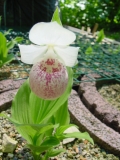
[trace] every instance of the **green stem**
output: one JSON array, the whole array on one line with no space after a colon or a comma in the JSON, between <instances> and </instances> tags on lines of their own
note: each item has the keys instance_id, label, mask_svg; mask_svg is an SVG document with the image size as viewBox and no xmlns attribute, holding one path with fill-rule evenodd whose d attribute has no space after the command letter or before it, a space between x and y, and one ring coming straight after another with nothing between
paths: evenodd
<instances>
[{"instance_id":1,"label":"green stem","mask_svg":"<svg viewBox=\"0 0 120 160\"><path fill-rule=\"evenodd\" d=\"M43 160L41 159L39 154L33 153L34 160Z\"/></svg>"},{"instance_id":2,"label":"green stem","mask_svg":"<svg viewBox=\"0 0 120 160\"><path fill-rule=\"evenodd\" d=\"M48 159L47 155L45 155L42 160L48 160Z\"/></svg>"},{"instance_id":3,"label":"green stem","mask_svg":"<svg viewBox=\"0 0 120 160\"><path fill-rule=\"evenodd\" d=\"M33 156L34 160L48 160L47 154L43 155L45 156L40 156L39 154L33 153Z\"/></svg>"}]
</instances>

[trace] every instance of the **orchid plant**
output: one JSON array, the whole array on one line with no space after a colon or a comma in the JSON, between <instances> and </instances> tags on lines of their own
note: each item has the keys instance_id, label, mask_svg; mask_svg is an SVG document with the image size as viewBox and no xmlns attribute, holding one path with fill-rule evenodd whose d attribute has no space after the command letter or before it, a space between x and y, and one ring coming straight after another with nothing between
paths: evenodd
<instances>
[{"instance_id":1,"label":"orchid plant","mask_svg":"<svg viewBox=\"0 0 120 160\"><path fill-rule=\"evenodd\" d=\"M19 42L23 41L23 38L21 37L17 37L11 40L12 41L7 41L6 37L4 36L8 34L6 33L9 33L9 29L7 32L3 34L4 33L0 32L0 67L1 67L6 64L10 62L15 59L15 57L13 53L8 54L10 53L9 52L15 45L16 44Z\"/></svg>"},{"instance_id":2,"label":"orchid plant","mask_svg":"<svg viewBox=\"0 0 120 160\"><path fill-rule=\"evenodd\" d=\"M54 14L51 22L47 23L43 22L35 24L31 29L29 33L29 39L34 44L28 45L19 45L21 56L21 61L28 64L34 64L30 72L29 79L25 82L23 84L18 91L13 101L11 109L11 117L9 119L16 127L19 133L25 138L27 142L27 146L30 148L34 158L34 160L46 160L59 154L65 150L56 148L54 147L58 146L63 139L70 138L75 138L86 139L93 143L92 139L87 132L83 133L79 132L70 133L64 132L72 126L79 128L75 125L70 123L70 118L68 110L68 98L70 94L72 86L73 80L73 75L72 68L77 62L77 57L79 48L75 47L69 46L75 39L76 37L74 33L64 28L61 24L57 8Z\"/></svg>"}]
</instances>

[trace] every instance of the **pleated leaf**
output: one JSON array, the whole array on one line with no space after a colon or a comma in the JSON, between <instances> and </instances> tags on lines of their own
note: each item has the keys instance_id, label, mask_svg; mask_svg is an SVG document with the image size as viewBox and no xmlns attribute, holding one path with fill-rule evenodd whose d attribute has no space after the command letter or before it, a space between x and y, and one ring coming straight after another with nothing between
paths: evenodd
<instances>
[{"instance_id":1,"label":"pleated leaf","mask_svg":"<svg viewBox=\"0 0 120 160\"><path fill-rule=\"evenodd\" d=\"M55 150L51 150L47 155L49 157L54 157L60 154L61 153L67 151L64 149L53 149Z\"/></svg>"},{"instance_id":2,"label":"pleated leaf","mask_svg":"<svg viewBox=\"0 0 120 160\"><path fill-rule=\"evenodd\" d=\"M12 119L13 119L19 123L20 124L32 124L30 120L30 113L29 100L31 91L29 85L29 81L27 81L29 80L25 81L18 91L14 99L13 100L11 110Z\"/></svg>"},{"instance_id":3,"label":"pleated leaf","mask_svg":"<svg viewBox=\"0 0 120 160\"><path fill-rule=\"evenodd\" d=\"M59 123L60 126L69 124L70 122L70 118L68 108L68 100L65 101L65 102L59 109L55 114L54 116L55 120L55 123Z\"/></svg>"},{"instance_id":4,"label":"pleated leaf","mask_svg":"<svg viewBox=\"0 0 120 160\"><path fill-rule=\"evenodd\" d=\"M0 53L1 57L0 55L0 60L2 60L2 58L6 58L8 53L8 50L6 45L7 43L7 41L4 35L0 32Z\"/></svg>"},{"instance_id":5,"label":"pleated leaf","mask_svg":"<svg viewBox=\"0 0 120 160\"><path fill-rule=\"evenodd\" d=\"M54 146L55 146L59 145L60 141L55 137L51 136L51 137L46 138L43 143L40 144L40 146L28 145L31 149L32 151L36 152L41 153L53 147Z\"/></svg>"},{"instance_id":6,"label":"pleated leaf","mask_svg":"<svg viewBox=\"0 0 120 160\"><path fill-rule=\"evenodd\" d=\"M101 32L98 33L98 38L97 36L96 42L98 43L103 42L101 41L105 38L104 31L103 29L99 31Z\"/></svg>"},{"instance_id":7,"label":"pleated leaf","mask_svg":"<svg viewBox=\"0 0 120 160\"><path fill-rule=\"evenodd\" d=\"M71 68L67 68L69 76L70 77L69 80L66 90L63 95L59 98L55 100L49 101L51 100L44 100L38 97L32 92L31 91L29 85L29 80L25 81L18 91L13 101L11 109L11 117L12 121L18 124L21 124L21 126L16 125L17 129L24 138L30 142L32 138L40 128L36 125L34 124L45 124L46 121L48 125L50 123L49 121L61 106L66 102L71 91L71 87L73 82L72 75L72 70ZM24 125L28 124L27 125L27 126Z\"/></svg>"}]
</instances>

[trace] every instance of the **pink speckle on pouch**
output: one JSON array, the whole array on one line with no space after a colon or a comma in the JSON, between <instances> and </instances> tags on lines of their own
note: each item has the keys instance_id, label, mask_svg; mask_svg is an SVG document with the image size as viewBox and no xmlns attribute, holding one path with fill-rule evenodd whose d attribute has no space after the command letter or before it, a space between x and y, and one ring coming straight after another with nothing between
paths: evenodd
<instances>
[{"instance_id":1,"label":"pink speckle on pouch","mask_svg":"<svg viewBox=\"0 0 120 160\"><path fill-rule=\"evenodd\" d=\"M68 82L68 74L65 66L57 59L46 59L48 60L43 60L34 64L30 72L29 78L30 86L31 90L38 96L41 98L49 100L52 100L57 98L61 96L64 92L67 86Z\"/></svg>"}]
</instances>

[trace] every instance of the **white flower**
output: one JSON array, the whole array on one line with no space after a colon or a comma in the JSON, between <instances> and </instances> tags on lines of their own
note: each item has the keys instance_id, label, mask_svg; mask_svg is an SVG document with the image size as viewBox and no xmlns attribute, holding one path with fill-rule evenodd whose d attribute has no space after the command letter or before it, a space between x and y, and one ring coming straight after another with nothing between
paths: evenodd
<instances>
[{"instance_id":1,"label":"white flower","mask_svg":"<svg viewBox=\"0 0 120 160\"><path fill-rule=\"evenodd\" d=\"M34 44L28 45L19 45L21 56L21 61L28 64L34 64L31 70L29 80L31 89L35 94L44 99L53 99L57 98L64 93L65 90L67 85L68 80L68 76L67 71L65 66L72 67L76 64L79 47L77 47L67 46L70 44L74 41L76 37L74 33L66 29L61 26L56 22L52 22L46 23L42 22L34 25L31 29L29 35L29 37L30 41Z\"/></svg>"}]
</instances>

